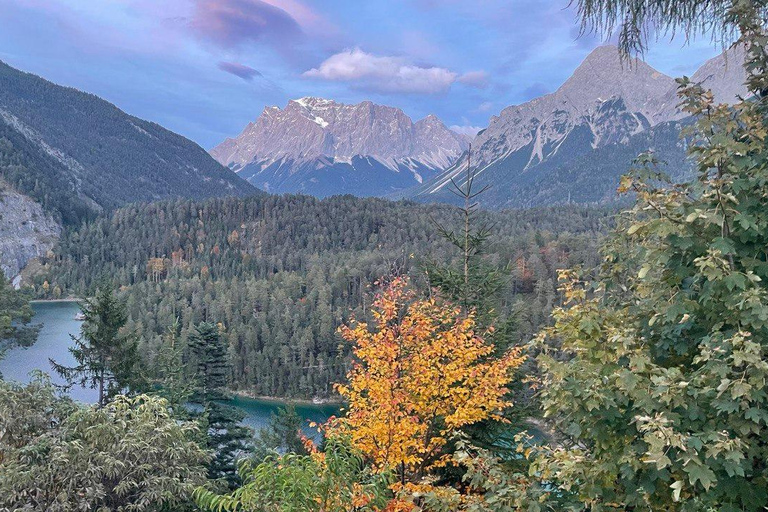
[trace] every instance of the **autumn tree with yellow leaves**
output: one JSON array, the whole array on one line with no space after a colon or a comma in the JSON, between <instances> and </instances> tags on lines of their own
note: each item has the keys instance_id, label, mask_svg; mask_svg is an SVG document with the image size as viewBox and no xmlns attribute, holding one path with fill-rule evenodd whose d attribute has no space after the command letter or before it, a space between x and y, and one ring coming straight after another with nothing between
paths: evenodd
<instances>
[{"instance_id":1,"label":"autumn tree with yellow leaves","mask_svg":"<svg viewBox=\"0 0 768 512\"><path fill-rule=\"evenodd\" d=\"M353 446L370 459L377 469L397 469L402 483L422 477L431 469L443 464L447 458L444 449L451 435L467 425L492 417L511 404L505 400L512 372L524 359L518 348L512 349L499 358L493 357L494 347L477 332L473 313L463 314L460 308L438 298L418 299L406 278L396 278L378 294L373 304L374 326L360 321L341 328L342 337L354 344L355 363L348 375L349 384L336 386L348 403L347 415L331 426L331 434L342 432L349 436Z\"/></svg>"}]
</instances>

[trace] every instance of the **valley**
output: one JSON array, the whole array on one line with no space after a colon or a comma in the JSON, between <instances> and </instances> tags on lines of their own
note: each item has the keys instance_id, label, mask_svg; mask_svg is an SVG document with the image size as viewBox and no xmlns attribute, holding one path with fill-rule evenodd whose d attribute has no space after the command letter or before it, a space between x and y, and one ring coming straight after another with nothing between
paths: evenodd
<instances>
[{"instance_id":1,"label":"valley","mask_svg":"<svg viewBox=\"0 0 768 512\"><path fill-rule=\"evenodd\" d=\"M768 5L762 1L575 0L571 2L321 2L317 0L183 0L171 2L8 2L0 31L0 486L0 512L621 512L760 512L768 501Z\"/></svg>"},{"instance_id":2,"label":"valley","mask_svg":"<svg viewBox=\"0 0 768 512\"><path fill-rule=\"evenodd\" d=\"M333 383L342 379L348 368L350 352L338 339L337 328L352 316L367 314L376 281L392 272L404 273L423 283L428 264L437 261L455 262L458 256L435 230L434 221L450 225L459 220L452 208L345 196L320 200L307 196L260 196L244 199L215 199L202 202L171 201L125 207L65 235L52 256L44 259L41 271L29 284L39 298L86 294L106 277L118 288L128 307L128 329L140 335L140 351L147 366L152 366L168 326L178 317L182 337L190 335L199 321L219 324L232 354L233 390L262 395L309 399L334 397ZM484 218L498 226L487 258L509 275L499 298L502 318L514 313L519 317L515 338L521 341L531 337L558 299L556 270L564 265L579 264L594 268L599 234L610 226L611 209L569 207L483 214Z\"/></svg>"}]
</instances>

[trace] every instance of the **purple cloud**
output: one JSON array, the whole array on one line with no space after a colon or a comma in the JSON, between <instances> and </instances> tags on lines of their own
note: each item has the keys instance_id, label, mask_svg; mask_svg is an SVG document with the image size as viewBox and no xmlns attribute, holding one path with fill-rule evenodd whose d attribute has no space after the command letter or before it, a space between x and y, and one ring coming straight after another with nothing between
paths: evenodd
<instances>
[{"instance_id":1,"label":"purple cloud","mask_svg":"<svg viewBox=\"0 0 768 512\"><path fill-rule=\"evenodd\" d=\"M234 62L221 61L217 64L219 69L226 72L248 81L252 80L255 77L259 77L263 76L259 71L249 66Z\"/></svg>"},{"instance_id":2,"label":"purple cloud","mask_svg":"<svg viewBox=\"0 0 768 512\"><path fill-rule=\"evenodd\" d=\"M303 35L302 27L286 10L260 0L196 0L194 13L189 25L196 35L225 47L233 47L249 42L261 42L277 46L293 43Z\"/></svg>"}]
</instances>

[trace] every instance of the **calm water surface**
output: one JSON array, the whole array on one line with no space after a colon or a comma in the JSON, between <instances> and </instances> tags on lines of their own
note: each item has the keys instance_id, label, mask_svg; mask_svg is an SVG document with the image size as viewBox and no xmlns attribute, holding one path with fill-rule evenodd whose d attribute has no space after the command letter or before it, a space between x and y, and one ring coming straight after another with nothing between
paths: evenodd
<instances>
[{"instance_id":1,"label":"calm water surface","mask_svg":"<svg viewBox=\"0 0 768 512\"><path fill-rule=\"evenodd\" d=\"M7 352L4 359L0 360L0 372L5 380L23 382L28 382L31 378L30 373L36 370L51 374L53 382L60 384L64 382L52 370L50 358L61 364L71 365L75 362L68 350L72 343L71 336L79 334L82 322L74 319L80 307L74 302L40 302L32 304L35 314L33 322L43 324L38 340L31 348L15 348ZM271 414L275 413L285 403L278 401L243 398L236 398L229 403L245 411L247 415L243 423L257 430L269 423ZM308 421L323 422L330 416L338 413L338 407L333 405L296 404L296 412ZM96 390L76 387L70 391L71 396L76 400L86 403L94 403L99 396ZM311 436L314 431L307 426L306 430Z\"/></svg>"}]
</instances>

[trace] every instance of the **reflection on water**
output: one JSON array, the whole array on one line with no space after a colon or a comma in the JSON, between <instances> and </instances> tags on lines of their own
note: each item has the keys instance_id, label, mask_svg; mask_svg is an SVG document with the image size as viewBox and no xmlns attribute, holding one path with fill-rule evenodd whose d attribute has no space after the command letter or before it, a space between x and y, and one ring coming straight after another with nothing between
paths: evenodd
<instances>
[{"instance_id":1,"label":"reflection on water","mask_svg":"<svg viewBox=\"0 0 768 512\"><path fill-rule=\"evenodd\" d=\"M274 400L255 399L240 397L236 397L226 402L227 404L235 406L245 411L247 415L243 423L251 427L256 431L267 426L269 422L271 414L276 414L279 408L286 404L280 401ZM319 405L307 403L297 403L293 405L298 415L306 420L304 427L304 431L307 436L311 438L316 438L318 430L310 428L309 422L319 423L325 422L331 415L338 415L340 406L332 404L323 404Z\"/></svg>"},{"instance_id":2,"label":"reflection on water","mask_svg":"<svg viewBox=\"0 0 768 512\"><path fill-rule=\"evenodd\" d=\"M74 360L68 349L72 343L71 335L78 335L82 321L74 319L80 310L76 302L39 302L33 304L35 315L33 322L43 324L38 340L34 345L28 348L15 348L7 352L5 358L0 361L0 372L5 380L28 382L31 378L29 373L38 370L51 374L53 382L62 384L63 380L51 370L50 358L63 365L74 365ZM237 397L227 403L245 410L247 415L243 423L257 430L268 425L271 414L275 413L284 403L279 401L263 400ZM330 415L338 414L338 407L333 405L296 404L296 410L299 415L307 420L306 433L313 438L316 431L309 428L309 420L318 423L324 422ZM69 392L75 400L86 403L95 403L98 398L98 392L91 389L76 387Z\"/></svg>"},{"instance_id":3,"label":"reflection on water","mask_svg":"<svg viewBox=\"0 0 768 512\"><path fill-rule=\"evenodd\" d=\"M30 373L37 370L50 374L53 382L59 384L65 383L52 369L49 359L53 359L58 363L65 365L75 365L74 359L68 350L72 343L71 335L78 335L82 321L74 319L80 310L78 304L74 302L48 302L32 304L35 313L33 324L43 323L37 342L33 346L26 348L15 348L7 352L4 359L0 361L0 372L5 380L11 380L21 382L27 382L31 379ZM70 394L75 400L87 403L95 403L98 398L98 391L86 388L75 387L71 389Z\"/></svg>"}]
</instances>

